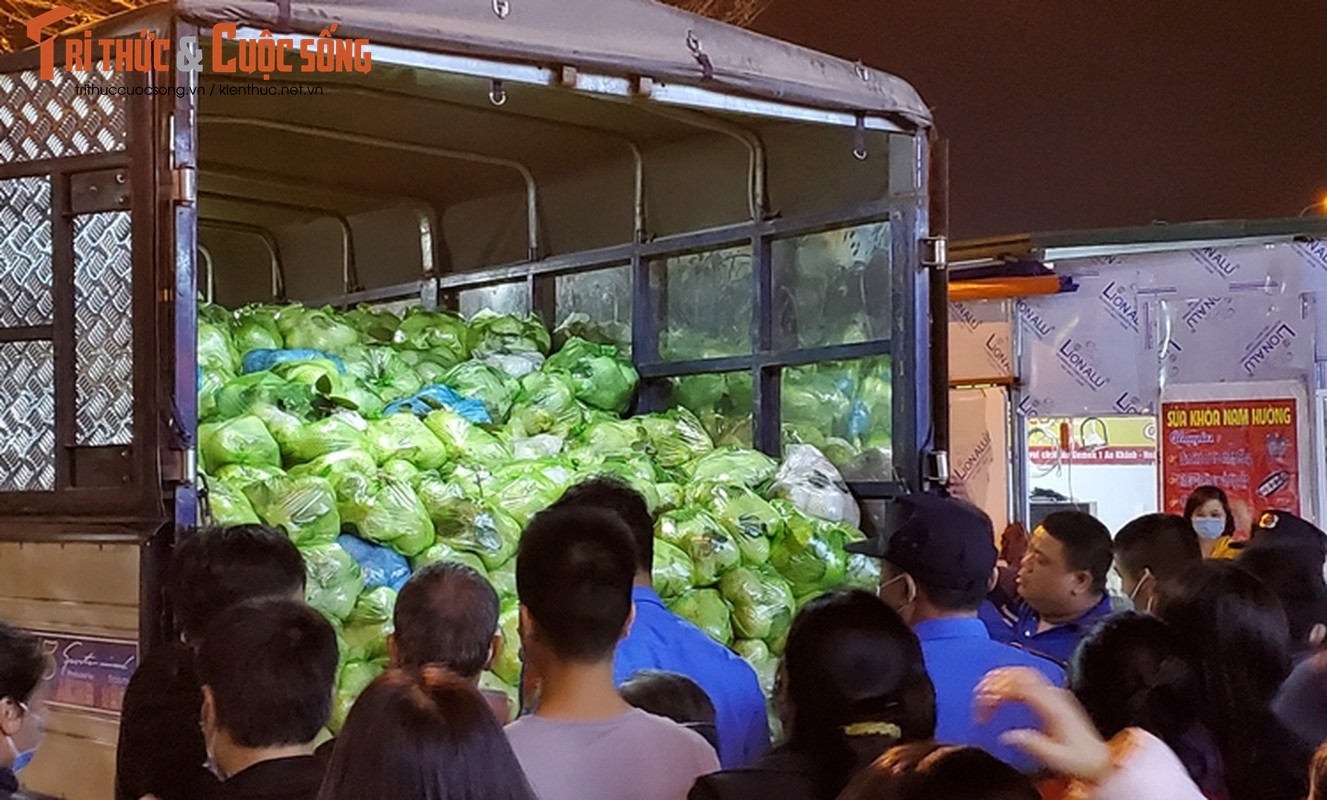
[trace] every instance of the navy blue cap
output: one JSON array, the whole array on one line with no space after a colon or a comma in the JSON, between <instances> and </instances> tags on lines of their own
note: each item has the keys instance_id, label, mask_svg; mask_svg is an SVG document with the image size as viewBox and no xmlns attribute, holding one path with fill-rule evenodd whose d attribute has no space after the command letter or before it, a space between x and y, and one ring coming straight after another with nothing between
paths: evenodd
<instances>
[{"instance_id":1,"label":"navy blue cap","mask_svg":"<svg viewBox=\"0 0 1327 800\"><path fill-rule=\"evenodd\" d=\"M1311 523L1289 512L1278 510L1267 510L1262 513L1256 521L1251 531L1250 544L1258 540L1267 539L1268 543L1283 547L1302 547L1305 552L1315 555L1320 562L1327 557L1327 534Z\"/></svg>"},{"instance_id":2,"label":"navy blue cap","mask_svg":"<svg viewBox=\"0 0 1327 800\"><path fill-rule=\"evenodd\" d=\"M908 512L906 518L887 540L871 539L850 544L847 551L883 559L927 586L963 591L988 584L997 561L993 523L985 513L973 505L949 498L921 494L902 497L897 501Z\"/></svg>"}]
</instances>

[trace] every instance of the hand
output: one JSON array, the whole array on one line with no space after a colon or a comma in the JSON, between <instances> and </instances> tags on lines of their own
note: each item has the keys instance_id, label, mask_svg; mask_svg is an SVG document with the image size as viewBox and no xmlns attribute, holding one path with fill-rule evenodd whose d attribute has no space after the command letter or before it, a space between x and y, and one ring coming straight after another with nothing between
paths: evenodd
<instances>
[{"instance_id":1,"label":"hand","mask_svg":"<svg viewBox=\"0 0 1327 800\"><path fill-rule=\"evenodd\" d=\"M1111 751L1081 706L1069 691L1051 685L1041 673L1029 668L1002 668L988 673L978 686L975 693L976 714L979 722L987 722L997 707L1004 703L1017 702L1025 704L1041 719L1045 732L1025 729L1008 731L1000 737L1004 743L1022 748L1051 770L1095 784L1101 782L1113 767Z\"/></svg>"}]
</instances>

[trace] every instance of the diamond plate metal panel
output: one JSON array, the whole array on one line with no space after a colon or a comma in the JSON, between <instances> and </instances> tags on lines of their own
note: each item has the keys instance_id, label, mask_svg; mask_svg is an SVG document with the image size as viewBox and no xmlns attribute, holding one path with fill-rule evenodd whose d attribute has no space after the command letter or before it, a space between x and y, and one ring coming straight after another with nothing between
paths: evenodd
<instances>
[{"instance_id":1,"label":"diamond plate metal panel","mask_svg":"<svg viewBox=\"0 0 1327 800\"><path fill-rule=\"evenodd\" d=\"M76 441L79 446L98 446L130 444L133 437L133 351L131 221L129 211L112 211L80 216L74 219L75 284L76 412Z\"/></svg>"},{"instance_id":2,"label":"diamond plate metal panel","mask_svg":"<svg viewBox=\"0 0 1327 800\"><path fill-rule=\"evenodd\" d=\"M36 70L0 74L0 164L125 150L127 136L126 96L112 93L125 87L123 76L99 70L88 73L73 74L57 70L52 80L42 80Z\"/></svg>"},{"instance_id":3,"label":"diamond plate metal panel","mask_svg":"<svg viewBox=\"0 0 1327 800\"><path fill-rule=\"evenodd\" d=\"M0 343L0 429L6 432L0 439L0 491L52 491L55 486L55 423L53 345L48 341Z\"/></svg>"},{"instance_id":4,"label":"diamond plate metal panel","mask_svg":"<svg viewBox=\"0 0 1327 800\"><path fill-rule=\"evenodd\" d=\"M52 283L53 279L50 181L45 175L0 180L0 327L17 327L48 324L52 321L53 309Z\"/></svg>"}]
</instances>

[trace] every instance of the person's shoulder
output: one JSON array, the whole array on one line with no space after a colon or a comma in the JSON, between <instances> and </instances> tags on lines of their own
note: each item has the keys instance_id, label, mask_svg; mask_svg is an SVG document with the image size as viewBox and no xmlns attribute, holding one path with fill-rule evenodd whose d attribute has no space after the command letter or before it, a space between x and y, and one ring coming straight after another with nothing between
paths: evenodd
<instances>
[{"instance_id":1,"label":"person's shoulder","mask_svg":"<svg viewBox=\"0 0 1327 800\"><path fill-rule=\"evenodd\" d=\"M815 797L814 787L806 776L809 772L809 766L803 759L776 749L750 766L718 772L699 778L688 800L733 800L778 798L782 800L810 800Z\"/></svg>"},{"instance_id":2,"label":"person's shoulder","mask_svg":"<svg viewBox=\"0 0 1327 800\"><path fill-rule=\"evenodd\" d=\"M716 758L712 745L700 734L672 720L637 709L633 710L622 716L621 727L635 729L643 737L660 744ZM717 759L713 768L718 769Z\"/></svg>"},{"instance_id":3,"label":"person's shoulder","mask_svg":"<svg viewBox=\"0 0 1327 800\"><path fill-rule=\"evenodd\" d=\"M1000 656L1007 661L1006 666L1021 666L1035 669L1057 685L1063 685L1066 678L1066 673L1063 667L1051 660L1023 649L1006 644L992 642L996 646L1001 648Z\"/></svg>"}]
</instances>

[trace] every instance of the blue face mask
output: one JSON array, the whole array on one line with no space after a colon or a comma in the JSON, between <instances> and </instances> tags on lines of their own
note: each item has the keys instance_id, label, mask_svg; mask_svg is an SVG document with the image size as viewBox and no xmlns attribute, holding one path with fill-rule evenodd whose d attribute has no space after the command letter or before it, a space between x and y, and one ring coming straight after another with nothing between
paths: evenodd
<instances>
[{"instance_id":1,"label":"blue face mask","mask_svg":"<svg viewBox=\"0 0 1327 800\"><path fill-rule=\"evenodd\" d=\"M36 751L30 750L18 753L11 768L15 774L21 772L24 768L30 764Z\"/></svg>"},{"instance_id":2,"label":"blue face mask","mask_svg":"<svg viewBox=\"0 0 1327 800\"><path fill-rule=\"evenodd\" d=\"M1226 524L1226 520L1222 518L1193 518L1192 523L1193 527L1199 537L1203 539L1210 540L1219 538L1225 534Z\"/></svg>"}]
</instances>

